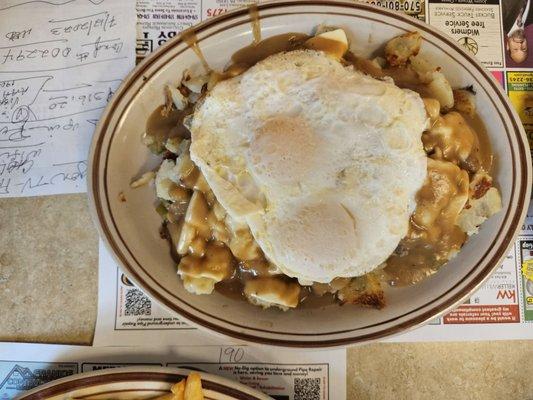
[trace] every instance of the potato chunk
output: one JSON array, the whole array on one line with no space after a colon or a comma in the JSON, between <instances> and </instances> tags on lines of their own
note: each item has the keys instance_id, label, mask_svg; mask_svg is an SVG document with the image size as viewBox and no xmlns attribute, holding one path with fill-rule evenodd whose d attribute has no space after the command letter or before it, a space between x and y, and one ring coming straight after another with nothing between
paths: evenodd
<instances>
[{"instance_id":1,"label":"potato chunk","mask_svg":"<svg viewBox=\"0 0 533 400\"><path fill-rule=\"evenodd\" d=\"M370 273L365 275L358 277L352 279L349 284L343 287L338 291L337 296L342 303L357 304L380 309L385 306L384 292L381 286L380 279L374 274Z\"/></svg>"},{"instance_id":2,"label":"potato chunk","mask_svg":"<svg viewBox=\"0 0 533 400\"><path fill-rule=\"evenodd\" d=\"M471 117L475 115L476 111L476 107L475 96L470 90L462 89L453 90L454 104L454 109L462 113Z\"/></svg>"},{"instance_id":3,"label":"potato chunk","mask_svg":"<svg viewBox=\"0 0 533 400\"><path fill-rule=\"evenodd\" d=\"M399 66L405 64L411 56L416 56L420 50L422 42L422 38L418 32L408 32L408 33L395 37L388 42L385 47L385 56L390 66Z\"/></svg>"},{"instance_id":4,"label":"potato chunk","mask_svg":"<svg viewBox=\"0 0 533 400\"><path fill-rule=\"evenodd\" d=\"M310 49L322 51L327 54L338 60L340 60L348 50L348 41L345 32L341 29L337 29L333 30L320 33L306 41L304 46Z\"/></svg>"},{"instance_id":5,"label":"potato chunk","mask_svg":"<svg viewBox=\"0 0 533 400\"><path fill-rule=\"evenodd\" d=\"M428 174L424 184L417 194L417 207L411 218L420 235L425 237L429 241L433 243L443 243L447 237L442 236L456 229L455 225L459 214L468 200L469 186L469 180L468 173L461 169L451 162L434 160L430 158L428 161Z\"/></svg>"},{"instance_id":6,"label":"potato chunk","mask_svg":"<svg viewBox=\"0 0 533 400\"><path fill-rule=\"evenodd\" d=\"M440 70L440 68L434 65L422 56L418 55L410 58L410 68L416 72L420 80L425 86L425 95L438 100L442 109L451 109L454 105L454 100L453 91L450 84L444 74Z\"/></svg>"},{"instance_id":7,"label":"potato chunk","mask_svg":"<svg viewBox=\"0 0 533 400\"><path fill-rule=\"evenodd\" d=\"M246 281L244 291L246 298L253 304L268 308L274 306L286 311L290 308L294 308L298 305L301 287L297 283L276 277L261 277Z\"/></svg>"},{"instance_id":8,"label":"potato chunk","mask_svg":"<svg viewBox=\"0 0 533 400\"><path fill-rule=\"evenodd\" d=\"M198 255L187 255L181 258L178 268L178 274L182 277L185 287L189 292L199 294L208 294L212 292L215 284L231 276L234 271L234 265L233 258L229 249L225 246L217 244L213 242L209 242L206 246L202 257Z\"/></svg>"},{"instance_id":9,"label":"potato chunk","mask_svg":"<svg viewBox=\"0 0 533 400\"><path fill-rule=\"evenodd\" d=\"M474 150L475 142L475 133L462 116L458 112L452 111L437 119L436 123L430 128L429 132L425 133L422 138L426 152L437 152L436 158L452 162L456 165L466 161Z\"/></svg>"},{"instance_id":10,"label":"potato chunk","mask_svg":"<svg viewBox=\"0 0 533 400\"><path fill-rule=\"evenodd\" d=\"M496 188L492 187L481 198L470 200L468 204L460 214L457 223L460 228L470 236L471 235L478 233L480 225L493 215L502 209L502 200L499 192Z\"/></svg>"}]
</instances>

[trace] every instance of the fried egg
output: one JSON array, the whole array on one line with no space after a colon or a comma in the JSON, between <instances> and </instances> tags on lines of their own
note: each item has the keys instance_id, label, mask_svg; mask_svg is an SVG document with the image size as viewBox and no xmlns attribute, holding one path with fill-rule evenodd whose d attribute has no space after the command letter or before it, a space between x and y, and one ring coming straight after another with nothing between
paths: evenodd
<instances>
[{"instance_id":1,"label":"fried egg","mask_svg":"<svg viewBox=\"0 0 533 400\"><path fill-rule=\"evenodd\" d=\"M320 51L298 50L270 56L237 77L217 83L195 111L191 127L191 158L200 168L217 199L236 223L247 225L267 258L285 274L305 282L329 282L335 278L360 276L374 269L386 260L407 233L410 216L416 205L415 196L425 180L427 159L420 138L428 123L423 101L416 92L399 88L390 80L378 80L357 71Z\"/></svg>"}]
</instances>

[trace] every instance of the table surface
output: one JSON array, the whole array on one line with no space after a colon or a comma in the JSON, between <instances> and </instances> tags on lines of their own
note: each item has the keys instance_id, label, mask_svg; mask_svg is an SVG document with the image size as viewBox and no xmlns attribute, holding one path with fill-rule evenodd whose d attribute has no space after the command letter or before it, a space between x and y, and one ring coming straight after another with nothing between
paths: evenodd
<instances>
[{"instance_id":1,"label":"table surface","mask_svg":"<svg viewBox=\"0 0 533 400\"><path fill-rule=\"evenodd\" d=\"M10 199L0 200L0 303L5 314L0 325L0 340L57 343L88 344L92 341L97 311L97 277L98 245L97 234L89 215L86 194ZM430 343L391 344L377 343L350 348L347 354L347 391L349 399L476 399L533 399L533 341L495 341L491 342Z\"/></svg>"}]
</instances>

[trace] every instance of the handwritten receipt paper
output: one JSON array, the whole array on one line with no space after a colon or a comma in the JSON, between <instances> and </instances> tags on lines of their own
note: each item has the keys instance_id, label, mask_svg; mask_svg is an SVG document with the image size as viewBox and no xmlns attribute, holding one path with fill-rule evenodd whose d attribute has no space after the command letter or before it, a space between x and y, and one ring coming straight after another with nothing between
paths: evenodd
<instances>
[{"instance_id":1,"label":"handwritten receipt paper","mask_svg":"<svg viewBox=\"0 0 533 400\"><path fill-rule=\"evenodd\" d=\"M95 126L107 102L125 76L134 67L135 53L135 10L132 2L108 0L66 0L56 1L0 0L0 197L27 196L79 192L85 192L88 150Z\"/></svg>"}]
</instances>

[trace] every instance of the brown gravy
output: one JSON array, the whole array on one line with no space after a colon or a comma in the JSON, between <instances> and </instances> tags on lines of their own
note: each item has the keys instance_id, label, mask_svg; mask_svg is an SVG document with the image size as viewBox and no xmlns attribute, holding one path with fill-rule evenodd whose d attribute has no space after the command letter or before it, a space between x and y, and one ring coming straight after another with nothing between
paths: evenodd
<instances>
[{"instance_id":1,"label":"brown gravy","mask_svg":"<svg viewBox=\"0 0 533 400\"><path fill-rule=\"evenodd\" d=\"M491 146L487 131L485 125L477 113L472 117L467 115L463 115L468 124L473 130L475 134L475 138L477 142L477 156L479 159L481 164L481 168L486 172L490 173L493 167L494 161L494 157Z\"/></svg>"},{"instance_id":2,"label":"brown gravy","mask_svg":"<svg viewBox=\"0 0 533 400\"><path fill-rule=\"evenodd\" d=\"M411 217L409 232L386 262L386 267L379 272L381 279L393 286L412 285L433 274L447 261L450 253L459 251L467 237L455 224L455 217L463 206L462 199L468 192L468 173L458 168L441 168L430 161L428 167L428 180L417 196L417 208ZM220 79L227 79L242 73L258 62L275 53L306 48L305 43L311 36L301 33L287 33L261 40L261 35L257 7L253 5L250 10L254 40L251 44L235 52L231 58L232 64L220 75ZM376 78L391 76L399 87L412 89L424 97L427 92L416 76L401 68L382 69L369 60L360 58L348 51L342 62ZM473 136L472 155L475 159L475 168L490 172L493 162L493 157L486 130L479 116L471 117L461 114ZM236 261L236 269L232 277L216 284L216 290L223 295L234 299L243 298L244 281L253 277L269 275L263 268ZM176 123L184 116L174 112L164 118L160 117L161 113L159 109L149 118L147 132L161 140L166 136L176 134ZM300 295L300 300L302 308L319 308L335 303L335 296L329 293L319 296L308 287L303 286ZM183 40L188 44L198 57L206 71L211 70L197 43L197 39L193 31L184 31L182 35ZM445 195L440 197L431 182L433 178L447 182ZM325 51L336 44L324 39L324 43L316 41ZM451 129L463 129L464 127L455 126Z\"/></svg>"},{"instance_id":3,"label":"brown gravy","mask_svg":"<svg viewBox=\"0 0 533 400\"><path fill-rule=\"evenodd\" d=\"M167 139L175 137L189 137L189 132L181 123L186 112L173 109L168 110L165 105L161 105L154 110L148 119L146 125L145 136L150 139L148 146L154 153L160 153L165 149L164 144Z\"/></svg>"},{"instance_id":4,"label":"brown gravy","mask_svg":"<svg viewBox=\"0 0 533 400\"><path fill-rule=\"evenodd\" d=\"M248 66L252 66L271 55L281 52L290 51L302 48L304 43L309 37L308 35L300 33L286 33L267 38L259 42L255 42L235 52L231 57L231 59L233 64L243 64Z\"/></svg>"},{"instance_id":5,"label":"brown gravy","mask_svg":"<svg viewBox=\"0 0 533 400\"><path fill-rule=\"evenodd\" d=\"M197 37L193 29L187 29L181 33L181 37L183 41L187 43L187 44L194 52L199 59L206 72L210 72L211 69L204 56L199 46L197 41Z\"/></svg>"},{"instance_id":6,"label":"brown gravy","mask_svg":"<svg viewBox=\"0 0 533 400\"><path fill-rule=\"evenodd\" d=\"M253 44L257 44L261 42L261 29L258 8L257 3L254 3L249 6L249 14L251 19L252 31L254 39L253 40Z\"/></svg>"}]
</instances>

